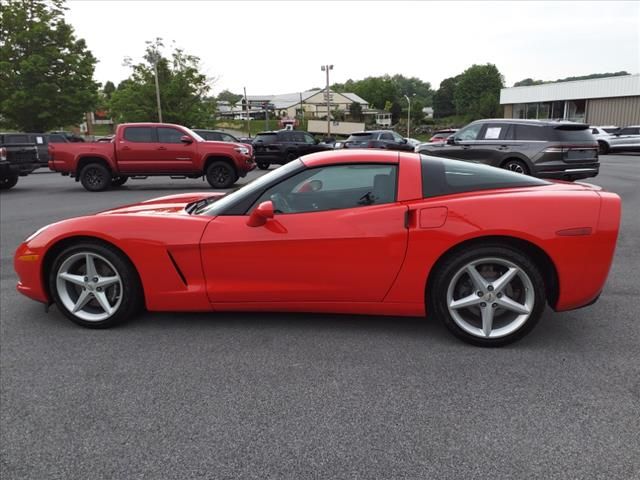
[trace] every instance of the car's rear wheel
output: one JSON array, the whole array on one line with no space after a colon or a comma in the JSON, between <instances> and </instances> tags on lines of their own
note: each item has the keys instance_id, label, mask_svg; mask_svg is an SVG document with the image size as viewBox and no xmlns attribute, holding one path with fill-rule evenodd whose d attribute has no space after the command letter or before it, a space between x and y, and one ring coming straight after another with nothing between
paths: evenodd
<instances>
[{"instance_id":1,"label":"car's rear wheel","mask_svg":"<svg viewBox=\"0 0 640 480\"><path fill-rule=\"evenodd\" d=\"M213 161L208 167L206 173L206 177L209 184L214 188L223 189L231 187L237 181L237 175L234 168L229 163L222 161Z\"/></svg>"},{"instance_id":2,"label":"car's rear wheel","mask_svg":"<svg viewBox=\"0 0 640 480\"><path fill-rule=\"evenodd\" d=\"M0 177L0 189L5 190L7 190L13 187L18 183L18 178L20 178L16 175L17 176L12 176Z\"/></svg>"},{"instance_id":3,"label":"car's rear wheel","mask_svg":"<svg viewBox=\"0 0 640 480\"><path fill-rule=\"evenodd\" d=\"M100 163L90 163L83 168L80 173L80 182L86 190L93 192L104 191L111 185L112 177L111 171L104 165Z\"/></svg>"},{"instance_id":4,"label":"car's rear wheel","mask_svg":"<svg viewBox=\"0 0 640 480\"><path fill-rule=\"evenodd\" d=\"M138 311L142 303L142 291L137 273L129 260L113 247L97 243L81 243L64 249L56 258L50 270L49 285L53 300L61 311L76 324L91 328L108 328L129 318Z\"/></svg>"},{"instance_id":5,"label":"car's rear wheel","mask_svg":"<svg viewBox=\"0 0 640 480\"><path fill-rule=\"evenodd\" d=\"M602 141L598 141L599 149L599 154L607 154L609 151L609 146L606 142Z\"/></svg>"},{"instance_id":6,"label":"car's rear wheel","mask_svg":"<svg viewBox=\"0 0 640 480\"><path fill-rule=\"evenodd\" d=\"M119 187L125 184L127 181L129 177L127 176L117 176L112 178L111 182L111 186L114 187Z\"/></svg>"},{"instance_id":7,"label":"car's rear wheel","mask_svg":"<svg viewBox=\"0 0 640 480\"><path fill-rule=\"evenodd\" d=\"M529 169L523 161L515 159L510 159L505 162L502 166L504 169L523 174L528 175L529 173Z\"/></svg>"},{"instance_id":8,"label":"car's rear wheel","mask_svg":"<svg viewBox=\"0 0 640 480\"><path fill-rule=\"evenodd\" d=\"M518 340L528 333L540 319L546 303L546 296L543 279L539 269L528 257L516 250L502 245L488 246L472 249L448 258L439 268L434 278L433 286L430 292L432 306L445 325L452 333L466 342L485 347L496 347L508 344Z\"/></svg>"},{"instance_id":9,"label":"car's rear wheel","mask_svg":"<svg viewBox=\"0 0 640 480\"><path fill-rule=\"evenodd\" d=\"M259 169L264 170L268 170L270 166L270 163L264 162L258 162L257 165Z\"/></svg>"}]
</instances>

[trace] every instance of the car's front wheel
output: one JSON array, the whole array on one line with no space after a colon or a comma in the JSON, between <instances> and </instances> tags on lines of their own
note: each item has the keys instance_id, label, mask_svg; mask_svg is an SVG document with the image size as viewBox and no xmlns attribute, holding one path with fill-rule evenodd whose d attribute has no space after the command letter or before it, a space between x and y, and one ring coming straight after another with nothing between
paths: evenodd
<instances>
[{"instance_id":1,"label":"car's front wheel","mask_svg":"<svg viewBox=\"0 0 640 480\"><path fill-rule=\"evenodd\" d=\"M20 178L16 175L14 176L0 177L0 189L8 190L9 189L13 187L18 183L18 178Z\"/></svg>"},{"instance_id":2,"label":"car's front wheel","mask_svg":"<svg viewBox=\"0 0 640 480\"><path fill-rule=\"evenodd\" d=\"M531 331L542 315L546 301L546 296L543 279L539 269L529 257L510 247L502 245L488 245L466 251L445 260L436 273L430 293L432 306L437 314L452 333L466 342L485 347L496 347L508 344L518 340Z\"/></svg>"},{"instance_id":3,"label":"car's front wheel","mask_svg":"<svg viewBox=\"0 0 640 480\"><path fill-rule=\"evenodd\" d=\"M228 163L224 161L214 161L207 167L206 176L207 180L211 187L219 189L225 189L231 187L236 181L238 177L234 168Z\"/></svg>"},{"instance_id":4,"label":"car's front wheel","mask_svg":"<svg viewBox=\"0 0 640 480\"><path fill-rule=\"evenodd\" d=\"M70 319L78 325L91 328L105 328L110 327L129 318L138 311L142 302L142 291L136 270L127 258L113 247L97 243L83 242L65 249L57 255L50 270L49 286L52 297L59 309Z\"/></svg>"}]
</instances>

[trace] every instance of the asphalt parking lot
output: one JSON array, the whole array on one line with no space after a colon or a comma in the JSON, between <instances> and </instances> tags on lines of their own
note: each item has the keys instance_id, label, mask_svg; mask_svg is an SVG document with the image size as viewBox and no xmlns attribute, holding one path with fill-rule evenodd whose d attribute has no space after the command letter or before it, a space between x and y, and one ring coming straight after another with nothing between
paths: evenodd
<instances>
[{"instance_id":1,"label":"asphalt parking lot","mask_svg":"<svg viewBox=\"0 0 640 480\"><path fill-rule=\"evenodd\" d=\"M36 174L21 179L17 187L0 195L1 244L0 341L1 432L0 475L4 479L370 478L522 478L629 479L640 477L640 155L602 155L601 175L591 181L623 196L623 222L614 264L601 300L589 308L560 314L547 311L537 328L521 342L502 349L482 349L459 342L437 322L406 318L292 314L147 314L119 328L101 331L83 329L66 320L54 307L47 315L42 306L16 293L12 257L16 246L37 228L58 220L166 194L210 189L202 180L153 179L130 182L118 190L90 194L71 179L50 173Z\"/></svg>"}]
</instances>

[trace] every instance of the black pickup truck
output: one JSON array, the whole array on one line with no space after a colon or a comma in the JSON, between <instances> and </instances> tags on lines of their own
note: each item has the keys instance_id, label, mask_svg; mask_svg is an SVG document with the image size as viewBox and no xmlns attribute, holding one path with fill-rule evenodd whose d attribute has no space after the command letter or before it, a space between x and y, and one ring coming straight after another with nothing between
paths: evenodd
<instances>
[{"instance_id":1,"label":"black pickup truck","mask_svg":"<svg viewBox=\"0 0 640 480\"><path fill-rule=\"evenodd\" d=\"M0 133L0 189L9 189L17 184L19 176L25 176L42 166L39 160L38 149L36 145L28 134L18 133Z\"/></svg>"}]
</instances>

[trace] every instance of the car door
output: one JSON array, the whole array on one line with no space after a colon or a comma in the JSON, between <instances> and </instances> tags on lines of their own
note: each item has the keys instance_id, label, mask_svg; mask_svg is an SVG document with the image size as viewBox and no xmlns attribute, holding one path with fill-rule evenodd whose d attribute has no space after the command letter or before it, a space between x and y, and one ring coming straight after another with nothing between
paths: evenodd
<instances>
[{"instance_id":1,"label":"car door","mask_svg":"<svg viewBox=\"0 0 640 480\"><path fill-rule=\"evenodd\" d=\"M150 164L156 159L157 151L156 133L154 128L150 126L126 126L124 130L122 137L118 139L116 146L117 160L119 171L126 174L138 174L149 173L154 170Z\"/></svg>"},{"instance_id":2,"label":"car door","mask_svg":"<svg viewBox=\"0 0 640 480\"><path fill-rule=\"evenodd\" d=\"M397 165L377 164L353 165L335 165L303 170L266 189L245 215L219 215L208 224L201 241L202 262L207 281L207 290L211 302L381 302L398 274L404 258L407 244L407 230L405 226L406 206L396 203ZM250 211L265 200L273 203L275 215L262 226L252 227L247 225Z\"/></svg>"},{"instance_id":3,"label":"car door","mask_svg":"<svg viewBox=\"0 0 640 480\"><path fill-rule=\"evenodd\" d=\"M393 136L391 132L383 132L379 134L379 144L381 145L381 149L382 148L393 150L396 150Z\"/></svg>"},{"instance_id":4,"label":"car door","mask_svg":"<svg viewBox=\"0 0 640 480\"><path fill-rule=\"evenodd\" d=\"M157 127L157 150L156 160L163 172L172 173L186 173L195 171L195 158L197 151L197 144L193 138L190 143L180 140L186 136L192 138L183 131L173 127Z\"/></svg>"},{"instance_id":5,"label":"car door","mask_svg":"<svg viewBox=\"0 0 640 480\"><path fill-rule=\"evenodd\" d=\"M481 130L483 127L483 123L473 123L456 132L453 137L453 143L445 142L444 148L436 150L437 155L450 158L465 160L469 160L471 156L471 149L475 143Z\"/></svg>"},{"instance_id":6,"label":"car door","mask_svg":"<svg viewBox=\"0 0 640 480\"><path fill-rule=\"evenodd\" d=\"M465 156L460 158L494 166L499 166L506 157L510 154L513 149L513 141L510 134L511 125L500 122L491 122L483 125L475 141L468 142L469 148L465 150Z\"/></svg>"},{"instance_id":7,"label":"car door","mask_svg":"<svg viewBox=\"0 0 640 480\"><path fill-rule=\"evenodd\" d=\"M392 148L402 151L413 151L414 147L409 144L407 140L396 132L392 131L391 134L393 138L394 147Z\"/></svg>"},{"instance_id":8,"label":"car door","mask_svg":"<svg viewBox=\"0 0 640 480\"><path fill-rule=\"evenodd\" d=\"M640 127L625 127L620 130L610 137L610 146L621 149L627 148L640 147Z\"/></svg>"}]
</instances>

